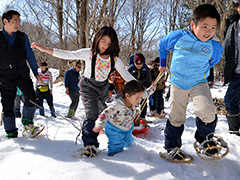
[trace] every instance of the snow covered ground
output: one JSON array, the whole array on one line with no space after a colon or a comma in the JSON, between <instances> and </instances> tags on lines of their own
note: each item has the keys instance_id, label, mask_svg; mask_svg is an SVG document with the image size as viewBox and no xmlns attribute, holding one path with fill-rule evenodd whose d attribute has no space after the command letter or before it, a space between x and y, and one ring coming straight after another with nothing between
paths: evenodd
<instances>
[{"instance_id":1,"label":"snow covered ground","mask_svg":"<svg viewBox=\"0 0 240 180\"><path fill-rule=\"evenodd\" d=\"M144 139L135 137L134 143L124 151L112 157L107 156L107 151L103 151L98 157L89 159L80 157L80 150L83 146L80 136L77 141L77 145L75 145L75 139L79 131L62 117L53 118L47 110L46 111L46 117L40 117L38 111L36 111L35 123L43 123L46 127L41 135L32 139L20 136L23 130L20 119L15 120L19 129L20 138L9 140L4 140L5 134L3 126L0 126L0 165L0 179L5 180L32 179L36 180L40 179L43 180L58 179L69 180L86 179L90 180L95 179L101 180L114 179L126 179L143 180L147 179L160 180L158 179L167 180L173 179L188 180L200 180L204 179L213 180L235 180L240 179L240 137L231 135L227 132L228 128L226 118L222 115L218 115L219 119L216 130L216 134L222 136L228 144L230 148L230 152L226 157L218 161L209 162L201 160L197 155L193 147L195 130L196 130L192 104L190 102L188 107L187 116L187 121L185 125L185 130L182 137L183 143L182 149L189 153L194 157L194 161L189 164L180 164L168 162L158 156L159 151L163 149L164 143L164 139L163 130L165 126L165 121L150 124L151 128L145 135ZM71 99L65 94L65 89L62 83L54 84L54 105L57 113L65 116ZM212 90L213 97L223 98L226 91L226 87L222 87L221 83L217 83ZM107 149L107 141L104 135L99 136L100 145L100 149ZM76 115L81 120L84 115L84 110L81 102ZM169 103L165 101L165 111L169 113ZM52 69L55 77L58 71ZM81 122L76 121L76 125L80 126ZM46 102L44 109L48 109Z\"/></svg>"}]
</instances>

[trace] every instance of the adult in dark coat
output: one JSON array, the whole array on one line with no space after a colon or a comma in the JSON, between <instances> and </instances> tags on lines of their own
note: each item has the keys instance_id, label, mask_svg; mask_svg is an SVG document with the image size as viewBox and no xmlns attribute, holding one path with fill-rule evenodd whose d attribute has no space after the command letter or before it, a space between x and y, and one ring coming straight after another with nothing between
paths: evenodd
<instances>
[{"instance_id":1,"label":"adult in dark coat","mask_svg":"<svg viewBox=\"0 0 240 180\"><path fill-rule=\"evenodd\" d=\"M233 0L233 5L236 11L236 12L232 15L226 20L225 39L224 44L223 71L224 81L224 85L228 83L229 83L229 85L226 94L224 98L225 105L228 112L226 116L228 120L229 130L229 132L238 135L240 135L239 131L240 125L240 110L239 106L240 102L240 60L239 52L240 48L240 38L239 31L240 33L239 25L240 13L240 9L239 0Z\"/></svg>"}]
</instances>

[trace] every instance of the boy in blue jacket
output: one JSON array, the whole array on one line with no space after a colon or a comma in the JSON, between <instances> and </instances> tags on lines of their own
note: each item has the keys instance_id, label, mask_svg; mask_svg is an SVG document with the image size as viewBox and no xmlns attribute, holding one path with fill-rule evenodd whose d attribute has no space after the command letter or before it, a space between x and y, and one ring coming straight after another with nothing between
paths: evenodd
<instances>
[{"instance_id":1,"label":"boy in blue jacket","mask_svg":"<svg viewBox=\"0 0 240 180\"><path fill-rule=\"evenodd\" d=\"M191 98L194 106L194 112L197 117L196 120L197 129L195 135L195 140L205 147L213 147L206 150L206 155L212 156L218 152L215 141L211 140L217 121L216 110L212 100L211 94L208 85L207 77L209 76L210 68L217 64L221 59L223 48L219 40L214 36L221 17L215 7L209 4L204 4L197 7L194 11L192 20L189 26L185 27L184 29L173 31L161 39L159 47L160 61L160 72L166 72L166 62L167 56L170 50L173 50L172 60L170 69L171 81L171 98L169 119L166 124L165 131L165 148L173 160L182 160L187 156L180 148L182 144L181 138L184 128L184 124L186 120L186 109L189 101L189 97Z\"/></svg>"}]
</instances>

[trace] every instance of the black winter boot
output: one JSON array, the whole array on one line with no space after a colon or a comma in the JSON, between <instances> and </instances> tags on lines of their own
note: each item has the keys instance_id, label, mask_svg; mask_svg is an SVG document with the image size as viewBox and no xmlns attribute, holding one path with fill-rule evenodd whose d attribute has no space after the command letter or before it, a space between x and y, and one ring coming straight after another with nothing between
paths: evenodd
<instances>
[{"instance_id":1,"label":"black winter boot","mask_svg":"<svg viewBox=\"0 0 240 180\"><path fill-rule=\"evenodd\" d=\"M232 134L240 135L239 129L240 127L240 112L239 114L231 115L232 114L227 114L226 117L228 121L229 129L229 133Z\"/></svg>"}]
</instances>

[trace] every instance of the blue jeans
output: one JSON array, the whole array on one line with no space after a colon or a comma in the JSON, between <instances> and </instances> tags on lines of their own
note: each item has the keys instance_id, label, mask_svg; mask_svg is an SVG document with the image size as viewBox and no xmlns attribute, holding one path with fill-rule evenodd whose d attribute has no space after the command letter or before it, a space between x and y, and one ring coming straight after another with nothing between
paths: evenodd
<instances>
[{"instance_id":1,"label":"blue jeans","mask_svg":"<svg viewBox=\"0 0 240 180\"><path fill-rule=\"evenodd\" d=\"M118 152L119 152L123 151L123 148L131 145L133 141L134 140L132 136L132 132L134 127L134 122L132 128L129 130L122 130L118 128L113 125L108 121L106 124L105 129L105 133L107 136L109 140L108 145L108 155L112 155Z\"/></svg>"},{"instance_id":2,"label":"blue jeans","mask_svg":"<svg viewBox=\"0 0 240 180\"><path fill-rule=\"evenodd\" d=\"M239 113L240 95L240 74L234 74L231 81L230 80L229 86L226 93L224 98L224 102L226 107L226 109L230 115L234 115Z\"/></svg>"}]
</instances>

